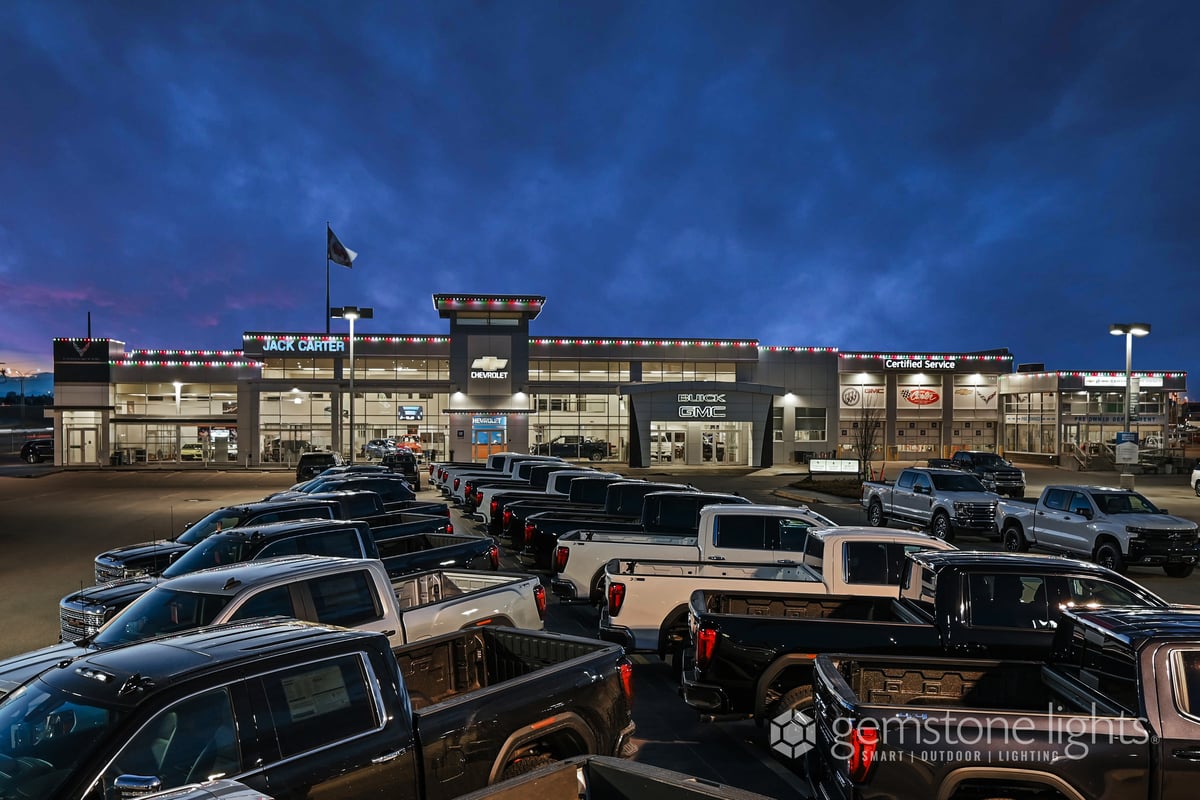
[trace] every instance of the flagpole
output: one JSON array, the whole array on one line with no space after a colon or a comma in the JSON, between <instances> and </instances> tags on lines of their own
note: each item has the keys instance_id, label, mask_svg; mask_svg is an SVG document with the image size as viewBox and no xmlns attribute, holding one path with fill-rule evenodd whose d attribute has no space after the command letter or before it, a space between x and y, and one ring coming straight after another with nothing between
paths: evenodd
<instances>
[{"instance_id":1,"label":"flagpole","mask_svg":"<svg viewBox=\"0 0 1200 800\"><path fill-rule=\"evenodd\" d=\"M331 231L330 222L327 220L327 252L326 275L326 307L325 311L326 333L328 336L331 332L330 323L331 319L330 292L330 263L328 243L328 238Z\"/></svg>"}]
</instances>

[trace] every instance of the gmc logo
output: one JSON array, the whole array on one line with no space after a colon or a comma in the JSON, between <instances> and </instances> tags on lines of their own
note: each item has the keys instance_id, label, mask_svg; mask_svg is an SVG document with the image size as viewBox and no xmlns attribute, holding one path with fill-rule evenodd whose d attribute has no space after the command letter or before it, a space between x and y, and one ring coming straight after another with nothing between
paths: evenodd
<instances>
[{"instance_id":1,"label":"gmc logo","mask_svg":"<svg viewBox=\"0 0 1200 800\"><path fill-rule=\"evenodd\" d=\"M703 418L726 418L726 406L720 405L709 405L703 406L685 405L679 406L678 413L679 417L684 419Z\"/></svg>"}]
</instances>

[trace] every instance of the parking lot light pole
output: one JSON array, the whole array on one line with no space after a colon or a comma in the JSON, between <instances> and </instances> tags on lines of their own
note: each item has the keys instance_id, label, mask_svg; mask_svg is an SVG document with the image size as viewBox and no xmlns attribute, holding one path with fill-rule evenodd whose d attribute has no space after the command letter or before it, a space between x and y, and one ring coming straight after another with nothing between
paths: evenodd
<instances>
[{"instance_id":1,"label":"parking lot light pole","mask_svg":"<svg viewBox=\"0 0 1200 800\"><path fill-rule=\"evenodd\" d=\"M345 306L330 309L330 318L342 318L349 321L349 351L348 360L350 373L349 378L349 463L354 464L355 446L354 388L355 361L354 340L354 328L356 319L369 319L373 317L373 309L368 307Z\"/></svg>"},{"instance_id":2,"label":"parking lot light pole","mask_svg":"<svg viewBox=\"0 0 1200 800\"><path fill-rule=\"evenodd\" d=\"M1151 330L1151 325L1147 323L1115 323L1110 325L1110 334L1117 336L1124 335L1126 340L1126 351L1125 374L1126 393L1124 411L1124 430L1127 434L1131 430L1133 394L1132 387L1132 341L1134 336L1142 337L1149 334Z\"/></svg>"}]
</instances>

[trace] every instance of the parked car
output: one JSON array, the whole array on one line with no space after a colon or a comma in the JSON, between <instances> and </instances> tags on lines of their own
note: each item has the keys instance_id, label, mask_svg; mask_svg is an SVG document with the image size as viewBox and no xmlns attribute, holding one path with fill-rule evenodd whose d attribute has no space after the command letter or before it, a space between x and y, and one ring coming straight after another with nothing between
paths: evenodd
<instances>
[{"instance_id":1,"label":"parked car","mask_svg":"<svg viewBox=\"0 0 1200 800\"><path fill-rule=\"evenodd\" d=\"M327 451L303 452L297 461L296 474L296 481L301 482L315 477L330 467L339 466L344 463L339 454Z\"/></svg>"},{"instance_id":2,"label":"parked car","mask_svg":"<svg viewBox=\"0 0 1200 800\"><path fill-rule=\"evenodd\" d=\"M1197 496L1200 496L1200 460L1197 460L1192 471L1190 481Z\"/></svg>"},{"instance_id":3,"label":"parked car","mask_svg":"<svg viewBox=\"0 0 1200 800\"><path fill-rule=\"evenodd\" d=\"M373 458L381 458L396 451L396 444L392 439L373 439L367 442L363 447L363 454L368 457Z\"/></svg>"},{"instance_id":4,"label":"parked car","mask_svg":"<svg viewBox=\"0 0 1200 800\"><path fill-rule=\"evenodd\" d=\"M204 460L206 456L206 451L205 444L200 442L189 442L181 445L180 452L180 459L185 461L194 460Z\"/></svg>"},{"instance_id":5,"label":"parked car","mask_svg":"<svg viewBox=\"0 0 1200 800\"><path fill-rule=\"evenodd\" d=\"M420 473L416 454L406 446L397 448L384 455L380 461L380 465L387 468L392 472L400 475L409 482L414 491L420 491L421 487Z\"/></svg>"},{"instance_id":6,"label":"parked car","mask_svg":"<svg viewBox=\"0 0 1200 800\"><path fill-rule=\"evenodd\" d=\"M30 464L39 463L44 460L53 460L54 454L54 440L50 438L36 438L27 440L23 445L20 451L20 458ZM1199 486L1196 493L1200 494Z\"/></svg>"},{"instance_id":7,"label":"parked car","mask_svg":"<svg viewBox=\"0 0 1200 800\"><path fill-rule=\"evenodd\" d=\"M925 528L938 538L950 541L960 532L995 535L998 495L986 491L982 483L975 475L954 469L934 468L909 468L903 470L894 484L887 481L864 481L861 502L871 526L886 526L889 519Z\"/></svg>"}]
</instances>

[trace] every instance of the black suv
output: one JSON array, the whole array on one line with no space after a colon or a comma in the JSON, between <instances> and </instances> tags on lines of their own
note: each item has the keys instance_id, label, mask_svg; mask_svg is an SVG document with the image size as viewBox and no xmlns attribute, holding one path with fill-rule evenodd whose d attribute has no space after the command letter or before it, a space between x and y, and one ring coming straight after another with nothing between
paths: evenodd
<instances>
[{"instance_id":1,"label":"black suv","mask_svg":"<svg viewBox=\"0 0 1200 800\"><path fill-rule=\"evenodd\" d=\"M384 455L380 461L380 465L388 468L394 473L401 475L408 481L414 491L420 491L421 487L420 478L420 472L415 454L407 448L402 448L396 451Z\"/></svg>"},{"instance_id":2,"label":"black suv","mask_svg":"<svg viewBox=\"0 0 1200 800\"><path fill-rule=\"evenodd\" d=\"M339 454L332 452L322 452L318 451L301 453L297 462L296 475L296 482L305 481L315 477L329 467L342 465L344 462Z\"/></svg>"},{"instance_id":3,"label":"black suv","mask_svg":"<svg viewBox=\"0 0 1200 800\"><path fill-rule=\"evenodd\" d=\"M44 460L53 460L54 454L54 443L53 439L45 438L40 439L30 439L25 442L20 451L20 455L21 459L31 464L39 463Z\"/></svg>"}]
</instances>

